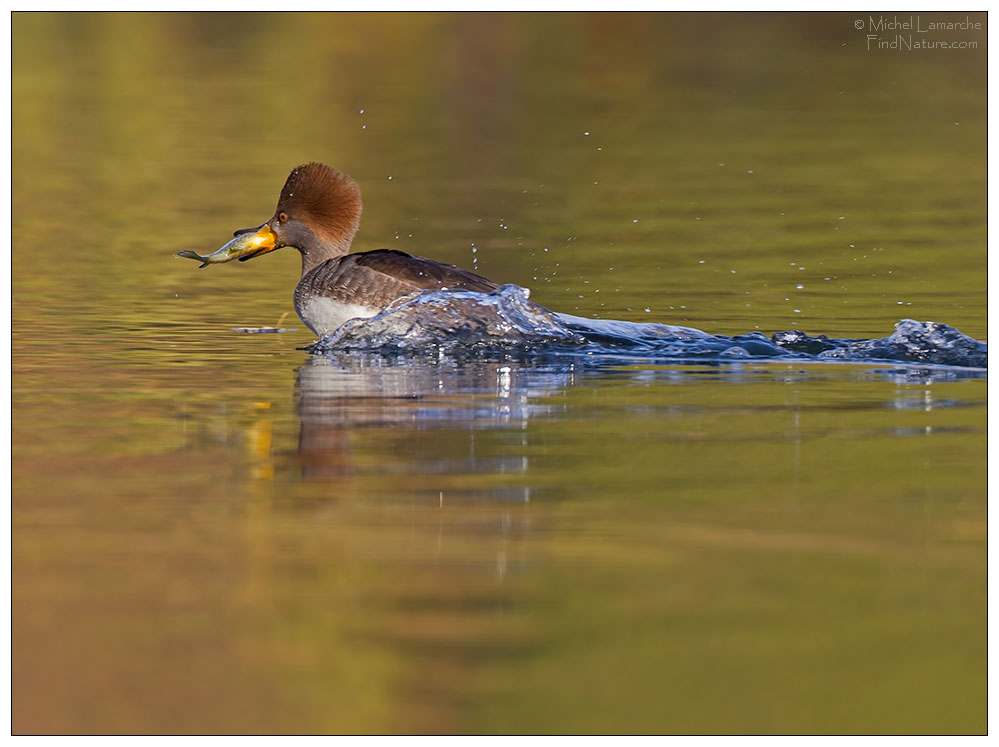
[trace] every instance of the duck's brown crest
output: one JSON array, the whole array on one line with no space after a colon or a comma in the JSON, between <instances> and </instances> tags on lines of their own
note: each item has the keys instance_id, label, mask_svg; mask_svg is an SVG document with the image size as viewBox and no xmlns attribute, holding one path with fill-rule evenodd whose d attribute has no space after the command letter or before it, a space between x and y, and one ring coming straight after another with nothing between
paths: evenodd
<instances>
[{"instance_id":1,"label":"duck's brown crest","mask_svg":"<svg viewBox=\"0 0 999 747\"><path fill-rule=\"evenodd\" d=\"M354 234L359 224L362 207L360 191L357 185L349 176L327 165L311 161L292 170L281 191L276 213L286 212L290 217L309 224L314 232L322 234L331 239L340 239Z\"/></svg>"}]
</instances>

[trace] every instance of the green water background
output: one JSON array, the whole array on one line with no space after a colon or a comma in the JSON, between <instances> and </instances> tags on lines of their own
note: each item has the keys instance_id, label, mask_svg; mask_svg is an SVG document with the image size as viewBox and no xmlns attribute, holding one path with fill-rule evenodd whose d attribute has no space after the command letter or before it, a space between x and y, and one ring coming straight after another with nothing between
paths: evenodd
<instances>
[{"instance_id":1,"label":"green water background","mask_svg":"<svg viewBox=\"0 0 999 747\"><path fill-rule=\"evenodd\" d=\"M13 712L15 732L983 732L985 728L986 382L900 382L860 366L761 364L737 371L643 364L574 375L534 389L504 383L531 371L483 363L466 388L426 383L446 373L428 364L386 373L357 361L317 367L298 347L313 339L290 312L287 335L239 336L232 327L275 325L290 308L300 262L290 248L249 263L199 269L173 252L216 249L235 229L267 219L289 169L319 159L349 172L361 185L366 209L355 249L400 248L529 287L538 303L577 315L676 323L724 334L795 329L841 337L886 336L901 317L946 322L981 340L986 332L986 32L937 32L932 39L977 42L977 49L867 50L868 14L13 14ZM964 19L954 14L922 14L922 22ZM331 388L336 406L308 404ZM519 416L502 414L512 391Z\"/></svg>"}]
</instances>

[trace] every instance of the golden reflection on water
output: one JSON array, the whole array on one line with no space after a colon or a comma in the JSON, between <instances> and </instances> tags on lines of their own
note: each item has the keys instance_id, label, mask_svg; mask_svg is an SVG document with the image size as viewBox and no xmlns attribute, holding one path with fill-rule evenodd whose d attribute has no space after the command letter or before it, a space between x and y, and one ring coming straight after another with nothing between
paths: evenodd
<instances>
[{"instance_id":1,"label":"golden reflection on water","mask_svg":"<svg viewBox=\"0 0 999 747\"><path fill-rule=\"evenodd\" d=\"M315 158L346 169L362 184L366 208L358 249L392 246L472 267L493 278L529 286L543 305L577 314L686 324L721 333L798 328L840 336L883 336L902 315L945 322L985 337L985 49L892 56L864 52L852 15L16 14L13 18L13 715L15 732L980 732L985 730L985 381L838 365L602 366L534 361L406 361L355 355L310 358L303 324L290 334L240 335L233 328L281 324L299 268L291 249L242 265L198 269L172 253L221 246L232 229L264 219L289 168Z\"/></svg>"}]
</instances>

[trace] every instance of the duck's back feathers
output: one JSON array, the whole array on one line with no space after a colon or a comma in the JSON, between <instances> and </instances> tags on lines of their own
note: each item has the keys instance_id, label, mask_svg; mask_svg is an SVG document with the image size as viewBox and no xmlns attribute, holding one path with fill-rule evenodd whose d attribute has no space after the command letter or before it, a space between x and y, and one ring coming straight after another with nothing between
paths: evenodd
<instances>
[{"instance_id":1,"label":"duck's back feathers","mask_svg":"<svg viewBox=\"0 0 999 747\"><path fill-rule=\"evenodd\" d=\"M390 276L413 286L413 290L429 288L458 288L481 292L490 292L498 286L490 280L456 266L425 258L411 255L398 250L382 249L368 252L355 254L342 258L344 262L351 261L355 266L365 268L380 274Z\"/></svg>"},{"instance_id":2,"label":"duck's back feathers","mask_svg":"<svg viewBox=\"0 0 999 747\"><path fill-rule=\"evenodd\" d=\"M422 289L445 288L490 292L496 288L496 284L483 277L455 266L420 257L413 256L398 250L381 249L370 252L351 254L328 260L304 275L296 294L319 295L341 295L346 299L357 297L376 305L383 306L400 296Z\"/></svg>"},{"instance_id":3,"label":"duck's back feathers","mask_svg":"<svg viewBox=\"0 0 999 747\"><path fill-rule=\"evenodd\" d=\"M295 290L295 305L300 317L318 334L327 334L327 328L345 314L350 313L348 317L373 315L397 298L419 290L444 288L489 292L499 287L488 279L455 266L408 254L397 250L382 249L369 252L346 255L328 260L307 272ZM369 313L358 313L358 309L366 309ZM314 318L321 314L324 319Z\"/></svg>"}]
</instances>

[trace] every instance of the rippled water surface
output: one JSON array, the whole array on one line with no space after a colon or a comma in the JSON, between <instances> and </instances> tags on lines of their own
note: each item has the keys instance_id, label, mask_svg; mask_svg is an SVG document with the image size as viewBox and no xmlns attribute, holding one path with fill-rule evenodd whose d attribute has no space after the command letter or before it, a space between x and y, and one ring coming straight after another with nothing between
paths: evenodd
<instances>
[{"instance_id":1,"label":"rippled water surface","mask_svg":"<svg viewBox=\"0 0 999 747\"><path fill-rule=\"evenodd\" d=\"M199 269L173 253L218 248L234 229L264 221L290 168L321 159L353 174L366 197L358 250L393 247L454 263L532 290L531 300L575 317L680 325L723 336L790 331L848 339L888 337L902 318L943 323L985 340L985 32L953 32L979 49L868 52L854 15L15 15L13 21L13 715L15 732L462 732L983 733L986 728L986 370L830 360L677 360L544 350L301 350L313 340L291 310L299 260L291 248L245 263ZM266 325L294 331L252 335L233 330Z\"/></svg>"}]
</instances>

